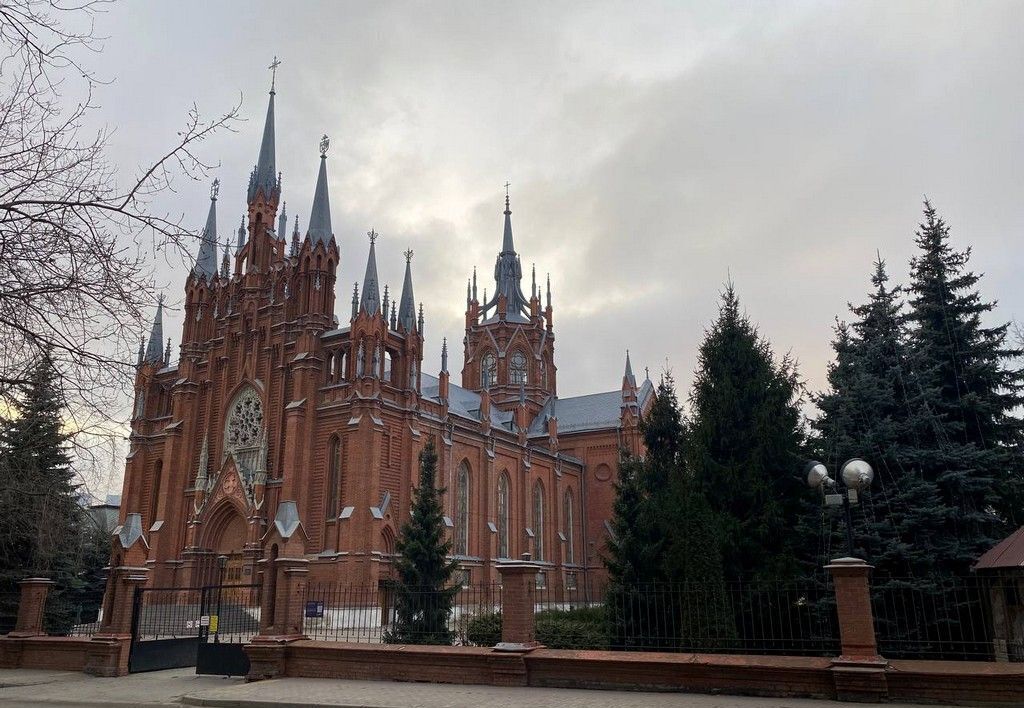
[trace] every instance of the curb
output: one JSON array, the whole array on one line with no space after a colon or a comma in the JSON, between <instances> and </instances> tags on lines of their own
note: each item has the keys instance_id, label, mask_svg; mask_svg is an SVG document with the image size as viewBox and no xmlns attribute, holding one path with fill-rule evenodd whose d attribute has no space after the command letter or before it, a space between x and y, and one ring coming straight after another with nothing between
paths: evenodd
<instances>
[{"instance_id":1,"label":"curb","mask_svg":"<svg viewBox=\"0 0 1024 708\"><path fill-rule=\"evenodd\" d=\"M200 706L210 708L402 708L398 706L369 705L362 703L324 703L290 702L267 700L224 698L206 698L199 696L187 696L180 699L181 705Z\"/></svg>"}]
</instances>

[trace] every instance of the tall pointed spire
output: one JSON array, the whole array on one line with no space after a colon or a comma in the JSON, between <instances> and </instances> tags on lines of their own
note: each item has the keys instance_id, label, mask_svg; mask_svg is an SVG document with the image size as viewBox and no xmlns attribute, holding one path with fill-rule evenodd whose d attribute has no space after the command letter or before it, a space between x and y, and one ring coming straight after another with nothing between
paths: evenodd
<instances>
[{"instance_id":1,"label":"tall pointed spire","mask_svg":"<svg viewBox=\"0 0 1024 708\"><path fill-rule=\"evenodd\" d=\"M624 377L624 381L630 384L631 386L636 387L636 380L632 369L629 351L627 348Z\"/></svg>"},{"instance_id":2,"label":"tall pointed spire","mask_svg":"<svg viewBox=\"0 0 1024 708\"><path fill-rule=\"evenodd\" d=\"M333 238L330 209L326 162L326 153L329 146L329 139L325 134L320 141L320 166L314 193L313 204L307 231L307 237L315 244L318 240L326 244Z\"/></svg>"},{"instance_id":3,"label":"tall pointed spire","mask_svg":"<svg viewBox=\"0 0 1024 708\"><path fill-rule=\"evenodd\" d=\"M372 316L377 315L380 311L380 296L375 251L375 244L378 234L372 229L368 233L370 240L370 246L363 284L360 311Z\"/></svg>"},{"instance_id":4,"label":"tall pointed spire","mask_svg":"<svg viewBox=\"0 0 1024 708\"><path fill-rule=\"evenodd\" d=\"M443 339L441 357L441 372L446 373L448 372L448 361L447 340L445 336Z\"/></svg>"},{"instance_id":5,"label":"tall pointed spire","mask_svg":"<svg viewBox=\"0 0 1024 708\"><path fill-rule=\"evenodd\" d=\"M404 252L406 260L405 274L398 315L398 325L406 332L411 332L415 329L416 317L416 312L411 270L411 260L414 252L410 249Z\"/></svg>"},{"instance_id":6,"label":"tall pointed spire","mask_svg":"<svg viewBox=\"0 0 1024 708\"><path fill-rule=\"evenodd\" d=\"M225 240L224 245L221 266L221 277L228 278L230 274L230 259L228 246L228 242Z\"/></svg>"},{"instance_id":7,"label":"tall pointed spire","mask_svg":"<svg viewBox=\"0 0 1024 708\"><path fill-rule=\"evenodd\" d=\"M196 275L208 280L213 278L217 273L217 253L216 202L219 189L219 179L215 179L211 186L211 200L206 224L202 233L200 247L193 270Z\"/></svg>"},{"instance_id":8,"label":"tall pointed spire","mask_svg":"<svg viewBox=\"0 0 1024 708\"><path fill-rule=\"evenodd\" d=\"M502 249L496 260L494 271L496 286L493 297L489 302L485 297L483 308L484 313L497 306L500 297L505 297L505 319L512 321L525 322L529 311L528 300L521 290L522 270L520 259L514 248L511 223L510 199L508 193L509 184L506 183L505 217Z\"/></svg>"},{"instance_id":9,"label":"tall pointed spire","mask_svg":"<svg viewBox=\"0 0 1024 708\"><path fill-rule=\"evenodd\" d=\"M279 193L279 187L275 156L275 131L274 110L276 74L276 70L280 63L276 57L270 67L274 74L269 95L269 99L261 145L257 164L251 175L248 193L248 201L252 201L256 195L257 191L262 190L267 198L277 197Z\"/></svg>"},{"instance_id":10,"label":"tall pointed spire","mask_svg":"<svg viewBox=\"0 0 1024 708\"><path fill-rule=\"evenodd\" d=\"M158 307L152 325L150 337L148 341L145 357L147 363L163 363L163 330L162 325L163 295L161 294L158 299Z\"/></svg>"}]
</instances>

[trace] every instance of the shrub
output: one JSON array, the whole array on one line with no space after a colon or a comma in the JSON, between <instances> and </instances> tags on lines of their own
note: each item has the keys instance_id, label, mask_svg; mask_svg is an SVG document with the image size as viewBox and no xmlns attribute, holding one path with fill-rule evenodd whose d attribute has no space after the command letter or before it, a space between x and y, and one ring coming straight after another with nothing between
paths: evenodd
<instances>
[{"instance_id":1,"label":"shrub","mask_svg":"<svg viewBox=\"0 0 1024 708\"><path fill-rule=\"evenodd\" d=\"M569 610L546 610L535 614L537 641L548 647L558 649L606 649L608 645L604 614L602 608L577 608ZM501 641L502 618L500 612L480 614L468 621L466 632L466 638L471 644L479 646L493 646Z\"/></svg>"}]
</instances>

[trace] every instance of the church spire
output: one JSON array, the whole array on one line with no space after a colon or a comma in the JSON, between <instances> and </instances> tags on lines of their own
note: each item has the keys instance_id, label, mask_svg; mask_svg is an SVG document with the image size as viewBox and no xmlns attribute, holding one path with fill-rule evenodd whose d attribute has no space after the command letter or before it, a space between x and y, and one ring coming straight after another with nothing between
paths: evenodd
<instances>
[{"instance_id":1,"label":"church spire","mask_svg":"<svg viewBox=\"0 0 1024 708\"><path fill-rule=\"evenodd\" d=\"M511 223L510 199L507 191L510 184L506 183L505 217L502 249L496 260L494 271L496 286L493 297L489 302L486 298L482 308L484 314L492 308L496 308L500 298L505 297L505 318L511 321L526 322L529 311L528 300L521 290L522 270L520 259L514 248Z\"/></svg>"},{"instance_id":2,"label":"church spire","mask_svg":"<svg viewBox=\"0 0 1024 708\"><path fill-rule=\"evenodd\" d=\"M326 162L326 153L329 146L329 139L325 134L320 141L320 163L318 176L315 188L312 209L307 231L307 237L315 244L318 240L326 244L333 238L329 199Z\"/></svg>"},{"instance_id":3,"label":"church spire","mask_svg":"<svg viewBox=\"0 0 1024 708\"><path fill-rule=\"evenodd\" d=\"M244 246L246 241L245 218L244 213L241 218L240 225L237 231L237 237L236 254L241 251Z\"/></svg>"},{"instance_id":4,"label":"church spire","mask_svg":"<svg viewBox=\"0 0 1024 708\"><path fill-rule=\"evenodd\" d=\"M202 233L200 247L193 270L196 275L207 280L211 279L217 274L217 252L216 204L219 188L219 179L214 179L211 188L211 201L206 224Z\"/></svg>"},{"instance_id":5,"label":"church spire","mask_svg":"<svg viewBox=\"0 0 1024 708\"><path fill-rule=\"evenodd\" d=\"M372 228L368 233L370 241L370 246L363 284L360 311L372 316L377 315L380 311L380 296L375 251L375 242L379 235Z\"/></svg>"},{"instance_id":6,"label":"church spire","mask_svg":"<svg viewBox=\"0 0 1024 708\"><path fill-rule=\"evenodd\" d=\"M152 325L150 337L148 341L145 357L147 363L163 363L163 330L162 325L163 295L161 294L158 299L158 307Z\"/></svg>"},{"instance_id":7,"label":"church spire","mask_svg":"<svg viewBox=\"0 0 1024 708\"><path fill-rule=\"evenodd\" d=\"M269 94L268 106L258 161L251 175L248 193L248 201L252 202L258 191L262 190L266 198L276 198L279 194L279 183L276 169L275 150L275 128L274 111L276 70L280 63L275 56L274 60L270 66L274 76Z\"/></svg>"},{"instance_id":8,"label":"church spire","mask_svg":"<svg viewBox=\"0 0 1024 708\"><path fill-rule=\"evenodd\" d=\"M398 325L406 332L411 332L415 329L416 319L416 312L411 270L411 259L414 252L410 249L404 253L406 260L405 274L398 315Z\"/></svg>"},{"instance_id":9,"label":"church spire","mask_svg":"<svg viewBox=\"0 0 1024 708\"><path fill-rule=\"evenodd\" d=\"M626 356L624 378L624 384L627 384L634 388L636 387L636 380L632 369L629 351L627 348L626 352Z\"/></svg>"}]
</instances>

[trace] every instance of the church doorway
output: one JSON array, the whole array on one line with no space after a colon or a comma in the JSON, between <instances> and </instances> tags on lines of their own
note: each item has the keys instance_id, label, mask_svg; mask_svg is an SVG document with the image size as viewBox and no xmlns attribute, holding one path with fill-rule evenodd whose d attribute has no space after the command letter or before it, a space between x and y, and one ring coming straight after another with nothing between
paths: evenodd
<instances>
[{"instance_id":1,"label":"church doorway","mask_svg":"<svg viewBox=\"0 0 1024 708\"><path fill-rule=\"evenodd\" d=\"M246 557L244 550L247 539L248 525L243 515L232 504L224 504L211 516L209 549L213 552L213 562L205 584L230 586L249 585L255 581L251 558Z\"/></svg>"}]
</instances>

